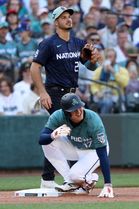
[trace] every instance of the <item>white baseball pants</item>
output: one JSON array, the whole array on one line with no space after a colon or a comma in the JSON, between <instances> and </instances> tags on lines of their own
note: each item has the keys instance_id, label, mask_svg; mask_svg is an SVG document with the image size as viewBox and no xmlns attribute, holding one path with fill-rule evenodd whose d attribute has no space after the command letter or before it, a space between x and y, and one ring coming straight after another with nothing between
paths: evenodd
<instances>
[{"instance_id":1,"label":"white baseball pants","mask_svg":"<svg viewBox=\"0 0 139 209\"><path fill-rule=\"evenodd\" d=\"M67 137L61 137L58 139L53 141L51 144L47 145L42 145L42 148L45 156L62 176L63 177L65 182L70 182L70 183L74 182L79 183L84 182L86 176L95 171L100 165L99 159L97 154L95 150L87 149L89 150L83 150L79 149L71 144ZM78 161L70 168L68 163L67 160L76 161ZM108 147L107 145L108 149L107 151L109 152L109 145Z\"/></svg>"}]
</instances>

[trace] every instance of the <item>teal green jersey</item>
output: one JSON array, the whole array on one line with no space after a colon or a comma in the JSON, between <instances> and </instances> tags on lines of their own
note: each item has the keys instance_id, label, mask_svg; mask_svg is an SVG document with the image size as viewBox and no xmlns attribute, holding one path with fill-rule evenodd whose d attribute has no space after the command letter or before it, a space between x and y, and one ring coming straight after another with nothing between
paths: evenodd
<instances>
[{"instance_id":1,"label":"teal green jersey","mask_svg":"<svg viewBox=\"0 0 139 209\"><path fill-rule=\"evenodd\" d=\"M16 44L15 43L10 41L6 41L6 43L0 43L0 59L3 59L4 58L9 60L11 58L15 58L16 56L17 51Z\"/></svg>"},{"instance_id":2,"label":"teal green jersey","mask_svg":"<svg viewBox=\"0 0 139 209\"><path fill-rule=\"evenodd\" d=\"M107 138L104 126L101 119L98 114L93 111L86 109L84 109L85 113L84 120L77 126L76 127L71 125L69 118L65 116L64 112L60 109L60 110L55 111L49 118L46 125L47 128L54 130L60 126L64 124L71 128L71 133L69 137L69 139L73 145L80 149L95 149L101 147L103 147L107 145Z\"/></svg>"},{"instance_id":3,"label":"teal green jersey","mask_svg":"<svg viewBox=\"0 0 139 209\"><path fill-rule=\"evenodd\" d=\"M17 43L17 52L20 59L22 60L26 58L29 58L31 55L33 58L34 53L36 50L38 45L35 39L31 38L29 42L25 44L21 41Z\"/></svg>"}]
</instances>

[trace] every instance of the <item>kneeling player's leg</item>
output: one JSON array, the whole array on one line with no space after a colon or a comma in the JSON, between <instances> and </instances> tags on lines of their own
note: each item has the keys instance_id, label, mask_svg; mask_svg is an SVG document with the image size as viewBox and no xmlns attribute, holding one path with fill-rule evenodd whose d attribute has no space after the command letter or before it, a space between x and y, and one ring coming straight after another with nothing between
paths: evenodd
<instances>
[{"instance_id":1,"label":"kneeling player's leg","mask_svg":"<svg viewBox=\"0 0 139 209\"><path fill-rule=\"evenodd\" d=\"M62 138L62 137L52 142L51 144L47 145L43 145L42 148L45 156L51 163L59 173L63 176L64 180L65 181L70 182L69 176L70 168L67 160L78 160L78 156L76 152L76 148L72 145L66 137Z\"/></svg>"},{"instance_id":2,"label":"kneeling player's leg","mask_svg":"<svg viewBox=\"0 0 139 209\"><path fill-rule=\"evenodd\" d=\"M92 178L92 174L100 165L99 159L95 150L79 150L79 148L77 152L79 156L79 158L78 162L74 165L73 166L70 170L70 174L69 174L72 181L76 183L82 183L87 179Z\"/></svg>"}]
</instances>

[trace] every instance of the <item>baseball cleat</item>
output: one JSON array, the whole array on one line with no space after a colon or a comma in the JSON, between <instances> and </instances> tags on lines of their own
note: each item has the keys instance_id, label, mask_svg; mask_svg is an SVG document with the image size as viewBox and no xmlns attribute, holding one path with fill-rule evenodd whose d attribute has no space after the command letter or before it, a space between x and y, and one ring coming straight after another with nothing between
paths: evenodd
<instances>
[{"instance_id":1,"label":"baseball cleat","mask_svg":"<svg viewBox=\"0 0 139 209\"><path fill-rule=\"evenodd\" d=\"M81 187L73 191L73 193L78 194L88 194L86 190L83 188Z\"/></svg>"},{"instance_id":2,"label":"baseball cleat","mask_svg":"<svg viewBox=\"0 0 139 209\"><path fill-rule=\"evenodd\" d=\"M93 190L97 182L96 181L92 181L92 183L90 184L86 183L84 187L84 189L85 189L87 193L91 193Z\"/></svg>"},{"instance_id":3,"label":"baseball cleat","mask_svg":"<svg viewBox=\"0 0 139 209\"><path fill-rule=\"evenodd\" d=\"M55 189L60 192L69 192L76 191L74 190L81 188L79 186L73 183L64 182L64 184L62 185L56 186Z\"/></svg>"},{"instance_id":4,"label":"baseball cleat","mask_svg":"<svg viewBox=\"0 0 139 209\"><path fill-rule=\"evenodd\" d=\"M99 176L97 175L99 174L93 173L92 173L87 176L86 177L85 184L84 182L83 188L90 194L93 190L95 186L98 181Z\"/></svg>"},{"instance_id":5,"label":"baseball cleat","mask_svg":"<svg viewBox=\"0 0 139 209\"><path fill-rule=\"evenodd\" d=\"M41 179L41 183L40 188L54 188L60 186L54 181L48 181Z\"/></svg>"}]
</instances>

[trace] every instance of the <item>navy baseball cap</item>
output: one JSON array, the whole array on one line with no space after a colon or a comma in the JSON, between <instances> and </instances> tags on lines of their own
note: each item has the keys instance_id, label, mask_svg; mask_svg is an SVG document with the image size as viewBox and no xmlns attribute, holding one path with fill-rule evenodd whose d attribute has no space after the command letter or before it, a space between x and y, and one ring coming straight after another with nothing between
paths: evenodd
<instances>
[{"instance_id":1,"label":"navy baseball cap","mask_svg":"<svg viewBox=\"0 0 139 209\"><path fill-rule=\"evenodd\" d=\"M80 108L85 106L85 103L81 101L80 97L77 95L73 93L68 93L64 95L61 99L61 107L63 111L68 112L73 112Z\"/></svg>"},{"instance_id":2,"label":"navy baseball cap","mask_svg":"<svg viewBox=\"0 0 139 209\"><path fill-rule=\"evenodd\" d=\"M28 23L24 22L22 22L19 27L18 30L19 33L26 31L30 31L30 25Z\"/></svg>"},{"instance_id":3,"label":"navy baseball cap","mask_svg":"<svg viewBox=\"0 0 139 209\"><path fill-rule=\"evenodd\" d=\"M61 6L57 8L53 11L52 15L52 19L55 21L62 13L67 12L71 15L74 13L74 10L72 9Z\"/></svg>"}]
</instances>

